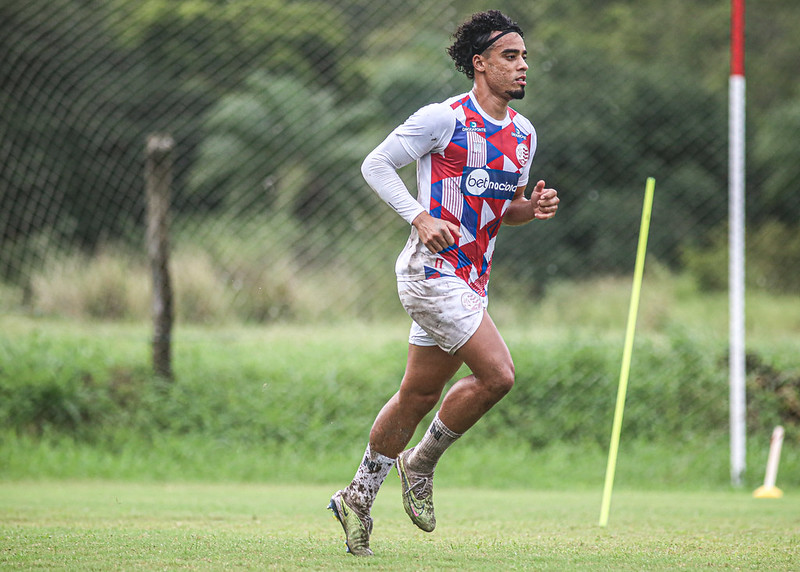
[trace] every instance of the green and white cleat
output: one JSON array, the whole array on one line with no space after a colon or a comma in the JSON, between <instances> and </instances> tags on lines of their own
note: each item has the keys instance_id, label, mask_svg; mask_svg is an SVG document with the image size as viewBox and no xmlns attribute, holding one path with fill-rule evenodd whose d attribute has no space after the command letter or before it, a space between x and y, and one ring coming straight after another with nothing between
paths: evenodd
<instances>
[{"instance_id":1,"label":"green and white cleat","mask_svg":"<svg viewBox=\"0 0 800 572\"><path fill-rule=\"evenodd\" d=\"M409 469L407 465L407 459L413 450L413 448L402 453L397 457L396 466L402 485L402 498L405 511L415 525L424 531L429 532L433 531L436 525L434 510L432 484L433 486L433 472L427 474L417 473Z\"/></svg>"},{"instance_id":2,"label":"green and white cleat","mask_svg":"<svg viewBox=\"0 0 800 572\"><path fill-rule=\"evenodd\" d=\"M367 515L362 515L355 509L347 504L343 497L343 491L341 490L335 493L331 499L328 509L332 511L335 518L339 521L346 535L346 541L347 551L352 554L358 556L370 556L374 554L369 547L369 537L371 533L373 523L372 518Z\"/></svg>"}]
</instances>

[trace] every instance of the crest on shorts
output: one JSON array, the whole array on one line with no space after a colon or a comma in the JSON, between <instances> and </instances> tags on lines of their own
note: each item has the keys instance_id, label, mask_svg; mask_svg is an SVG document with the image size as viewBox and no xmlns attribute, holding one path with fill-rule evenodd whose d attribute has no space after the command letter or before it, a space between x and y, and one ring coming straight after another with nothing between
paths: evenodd
<instances>
[{"instance_id":1,"label":"crest on shorts","mask_svg":"<svg viewBox=\"0 0 800 572\"><path fill-rule=\"evenodd\" d=\"M472 311L476 311L481 310L483 306L481 298L476 293L472 292L466 292L462 294L461 301L463 306L468 310Z\"/></svg>"}]
</instances>

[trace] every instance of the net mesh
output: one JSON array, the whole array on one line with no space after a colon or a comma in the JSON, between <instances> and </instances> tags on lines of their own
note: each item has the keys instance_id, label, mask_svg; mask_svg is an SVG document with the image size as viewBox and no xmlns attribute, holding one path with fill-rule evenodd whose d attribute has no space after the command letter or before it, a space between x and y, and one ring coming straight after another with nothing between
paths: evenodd
<instances>
[{"instance_id":1,"label":"net mesh","mask_svg":"<svg viewBox=\"0 0 800 572\"><path fill-rule=\"evenodd\" d=\"M52 313L82 312L102 317L147 315L147 273L144 247L144 147L149 133L169 133L176 142L171 203L171 238L179 318L188 321L359 318L396 314L393 262L408 234L408 225L383 205L360 177L361 160L388 132L421 106L470 89L468 80L456 73L444 50L456 25L472 11L471 3L408 1L401 12L390 4L361 1L193 0L6 0L0 7L0 158L0 276L8 302ZM492 285L499 291L541 295L552 283L631 274L645 178L658 179L649 249L650 259L674 272L689 272L703 288L726 288L727 154L727 13L676 3L641 15L631 2L616 11L582 2L573 7L545 1L533 6L511 1L498 4L525 28L530 63L528 96L515 106L535 124L540 141L531 176L560 189L562 210L555 220L500 233ZM753 286L780 293L797 293L800 277L800 246L795 231L800 209L797 147L789 145L800 128L800 110L790 84L750 90L752 123L748 128L748 193L748 276ZM646 35L662 26L670 23L694 21L686 33L703 31L703 50L687 53L698 42ZM792 66L785 49L763 40L776 66ZM77 290L98 289L91 303L70 298L69 283ZM618 30L616 43L599 33L605 18ZM768 15L753 16L753 30L764 28ZM413 167L401 173L413 190Z\"/></svg>"}]
</instances>

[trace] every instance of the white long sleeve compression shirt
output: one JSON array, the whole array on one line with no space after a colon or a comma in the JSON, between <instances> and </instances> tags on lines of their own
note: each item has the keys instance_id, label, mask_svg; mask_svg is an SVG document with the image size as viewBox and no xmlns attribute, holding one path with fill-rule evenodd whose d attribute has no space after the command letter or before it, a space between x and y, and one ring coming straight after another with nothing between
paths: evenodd
<instances>
[{"instance_id":1,"label":"white long sleeve compression shirt","mask_svg":"<svg viewBox=\"0 0 800 572\"><path fill-rule=\"evenodd\" d=\"M425 209L410 193L397 172L400 168L418 160L426 154L443 150L453 133L456 121L454 112L448 105L440 103L423 107L398 127L377 147L364 160L361 170L366 181L385 202L410 224Z\"/></svg>"}]
</instances>

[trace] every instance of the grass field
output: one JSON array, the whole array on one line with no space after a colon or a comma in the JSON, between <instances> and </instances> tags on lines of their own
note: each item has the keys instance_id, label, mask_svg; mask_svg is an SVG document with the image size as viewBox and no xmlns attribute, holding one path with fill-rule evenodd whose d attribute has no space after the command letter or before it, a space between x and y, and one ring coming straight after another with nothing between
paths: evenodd
<instances>
[{"instance_id":1,"label":"grass field","mask_svg":"<svg viewBox=\"0 0 800 572\"><path fill-rule=\"evenodd\" d=\"M0 488L0 567L6 569L142 570L175 569L456 570L662 570L684 569L797 570L800 559L800 499L788 497L777 500L753 499L748 492L615 492L609 527L599 528L600 491L479 490L439 488L436 493L439 527L430 535L413 528L399 504L399 484L393 475L387 481L374 507L373 558L356 558L344 552L342 529L324 508L335 487L220 484L147 484L53 481L4 483Z\"/></svg>"},{"instance_id":2,"label":"grass field","mask_svg":"<svg viewBox=\"0 0 800 572\"><path fill-rule=\"evenodd\" d=\"M680 312L664 311L665 304L647 303L638 337L609 526L598 526L608 438L623 336L608 320L625 313L626 295L615 305L543 307L537 320L509 319L504 330L518 366L518 388L459 446L448 452L437 472L437 531L427 535L410 524L400 504L397 477L389 478L374 507L373 558L357 559L345 553L341 528L325 508L332 493L351 478L375 411L395 388L404 364L407 323L202 327L181 326L175 347L176 381L163 394L149 372L149 330L146 324L98 323L14 316L0 316L0 411L6 415L0 437L0 569L51 570L266 570L674 570L679 569L800 570L799 453L794 436L785 440L778 481L787 495L778 501L753 499L750 492L762 482L773 416L756 425L756 415L796 403L799 299L788 305L760 298L747 303L756 318L747 344L769 367L750 374L766 383L753 386L746 487L730 489L725 414L726 378L718 373L725 346L725 300L696 300ZM589 300L596 290L564 296L565 300Z\"/></svg>"}]
</instances>

